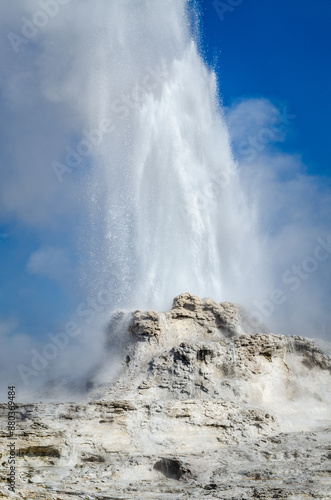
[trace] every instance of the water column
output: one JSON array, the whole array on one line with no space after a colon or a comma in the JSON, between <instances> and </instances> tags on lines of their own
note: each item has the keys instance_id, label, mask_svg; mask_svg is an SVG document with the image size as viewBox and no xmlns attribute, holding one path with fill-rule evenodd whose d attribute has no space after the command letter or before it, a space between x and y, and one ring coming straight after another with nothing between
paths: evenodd
<instances>
[{"instance_id":1,"label":"water column","mask_svg":"<svg viewBox=\"0 0 331 500\"><path fill-rule=\"evenodd\" d=\"M169 308L173 297L186 291L218 300L230 299L245 288L244 284L253 269L256 274L259 263L257 242L254 238L254 212L245 198L231 150L228 132L219 103L216 76L205 64L198 53L196 40L191 35L186 1L152 2L145 0L136 3L123 0L120 7L113 2L103 4L110 23L102 38L92 41L98 64L92 61L91 106L88 118L97 127L106 120L111 120L113 130L105 138L95 157L88 181L88 209L90 221L88 227L89 260L84 271L90 289L110 288L114 294L113 309L122 307L160 310Z\"/></svg>"}]
</instances>

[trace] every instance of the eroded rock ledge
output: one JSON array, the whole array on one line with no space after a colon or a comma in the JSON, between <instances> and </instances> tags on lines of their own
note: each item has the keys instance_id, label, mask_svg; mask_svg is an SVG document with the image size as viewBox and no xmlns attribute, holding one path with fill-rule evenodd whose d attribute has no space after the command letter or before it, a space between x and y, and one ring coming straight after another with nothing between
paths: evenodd
<instances>
[{"instance_id":1,"label":"eroded rock ledge","mask_svg":"<svg viewBox=\"0 0 331 500\"><path fill-rule=\"evenodd\" d=\"M132 316L130 327L130 331L138 337L146 339L154 337L159 337L162 332L162 319L169 323L174 320L180 320L189 319L194 322L195 327L199 326L204 329L209 333L216 331L222 332L223 336L228 338L253 332L256 327L254 319L241 306L228 302L218 303L209 298L201 299L193 294L185 293L176 297L173 301L171 312L165 313L159 313L155 311L135 311ZM259 331L266 333L268 331L265 325L259 325Z\"/></svg>"},{"instance_id":2,"label":"eroded rock ledge","mask_svg":"<svg viewBox=\"0 0 331 500\"><path fill-rule=\"evenodd\" d=\"M39 403L19 406L17 429L18 470L17 495L8 494L5 486L7 454L1 449L0 496L7 498L58 500L89 499L113 499L166 500L211 498L216 499L331 499L330 461L331 399L331 359L310 340L299 336L288 337L270 334L265 327L255 327L252 318L239 306L226 302L219 304L210 299L202 299L190 294L182 294L174 299L170 312L138 311L128 314L116 313L110 322L104 363L89 381L91 391L86 398L69 403ZM0 405L1 439L6 442L7 406ZM114 344L122 361L114 379Z\"/></svg>"}]
</instances>

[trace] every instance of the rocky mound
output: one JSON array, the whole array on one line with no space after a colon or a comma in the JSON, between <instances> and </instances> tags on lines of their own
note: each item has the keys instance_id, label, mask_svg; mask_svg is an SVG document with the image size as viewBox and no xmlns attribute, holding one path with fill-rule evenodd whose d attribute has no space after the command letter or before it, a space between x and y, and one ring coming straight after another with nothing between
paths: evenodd
<instances>
[{"instance_id":1,"label":"rocky mound","mask_svg":"<svg viewBox=\"0 0 331 500\"><path fill-rule=\"evenodd\" d=\"M19 477L16 496L8 493L4 485L0 489L4 498L85 499L187 499L191 498L240 499L279 499L331 498L330 460L331 456L330 432L331 428L331 359L310 340L299 336L287 337L268 333L266 327L255 332L253 319L242 308L230 303L218 304L210 299L200 299L188 293L174 299L172 310L163 314L153 311L115 314L109 326L104 364L88 383L92 389L85 402L69 403L39 403L32 405L29 418L22 418L17 425L17 441ZM115 381L109 382L114 373L111 353L115 342L122 353L122 364ZM0 405L2 429L5 429L6 405ZM1 478L5 482L6 456L5 452L1 459L3 467ZM26 415L26 405L20 408L20 415Z\"/></svg>"}]
</instances>

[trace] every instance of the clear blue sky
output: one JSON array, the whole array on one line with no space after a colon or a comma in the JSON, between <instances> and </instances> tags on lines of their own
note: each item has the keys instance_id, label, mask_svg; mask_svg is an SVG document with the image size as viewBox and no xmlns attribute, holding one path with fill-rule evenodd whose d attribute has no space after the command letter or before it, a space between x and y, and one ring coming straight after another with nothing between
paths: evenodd
<instances>
[{"instance_id":1,"label":"clear blue sky","mask_svg":"<svg viewBox=\"0 0 331 500\"><path fill-rule=\"evenodd\" d=\"M331 130L331 94L330 90L331 74L331 3L324 0L255 0L237 0L232 3L238 5L231 10L225 10L221 21L213 0L201 0L204 57L210 65L216 65L222 97L225 105L229 105L240 97L265 97L274 102L286 103L289 111L296 115L294 127L284 146L289 151L300 153L309 173L330 176L330 158L329 149ZM218 12L222 12L221 3ZM222 3L232 4L226 0Z\"/></svg>"}]
</instances>

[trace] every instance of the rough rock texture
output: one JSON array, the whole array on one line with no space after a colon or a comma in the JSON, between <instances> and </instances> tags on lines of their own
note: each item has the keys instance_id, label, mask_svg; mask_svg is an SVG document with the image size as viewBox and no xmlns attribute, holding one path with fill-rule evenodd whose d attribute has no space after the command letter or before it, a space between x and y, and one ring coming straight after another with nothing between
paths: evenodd
<instances>
[{"instance_id":1,"label":"rough rock texture","mask_svg":"<svg viewBox=\"0 0 331 500\"><path fill-rule=\"evenodd\" d=\"M142 500L199 499L324 499L331 498L331 412L331 359L310 340L298 336L287 337L254 330L249 314L236 305L228 303L217 304L210 299L202 300L190 294L183 294L174 299L172 311L165 313L135 311L131 314L117 313L109 326L106 345L111 346L117 339L123 361L115 381L109 382L113 373L111 352L105 363L90 381L91 391L86 401L82 399L74 403L37 403L20 406L16 435L18 481L17 494L8 494L5 484L7 473L7 452L0 449L0 498L49 499L138 499ZM1 442L6 441L7 406L0 405Z\"/></svg>"}]
</instances>

